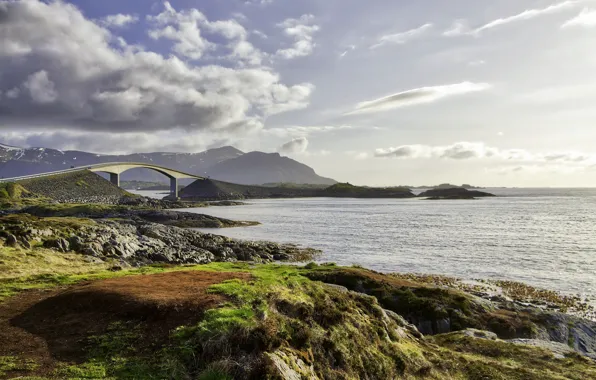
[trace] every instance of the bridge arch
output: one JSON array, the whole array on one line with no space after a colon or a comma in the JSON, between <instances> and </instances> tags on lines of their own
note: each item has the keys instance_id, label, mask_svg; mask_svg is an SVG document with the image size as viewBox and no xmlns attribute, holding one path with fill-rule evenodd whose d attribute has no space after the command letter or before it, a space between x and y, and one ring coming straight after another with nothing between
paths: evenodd
<instances>
[{"instance_id":1,"label":"bridge arch","mask_svg":"<svg viewBox=\"0 0 596 380\"><path fill-rule=\"evenodd\" d=\"M92 172L99 173L105 173L110 175L110 181L117 186L120 186L120 175L125 172L132 169L142 168L149 169L164 175L170 179L170 190L172 198L178 198L178 179L203 179L203 177L156 165L144 163L135 163L123 162L121 163L114 163L98 164L87 167L86 169Z\"/></svg>"}]
</instances>

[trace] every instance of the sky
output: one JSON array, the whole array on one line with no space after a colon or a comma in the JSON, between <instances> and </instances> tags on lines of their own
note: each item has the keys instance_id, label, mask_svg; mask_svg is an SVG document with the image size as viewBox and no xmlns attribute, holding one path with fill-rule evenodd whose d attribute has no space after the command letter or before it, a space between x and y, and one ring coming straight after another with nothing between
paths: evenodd
<instances>
[{"instance_id":1,"label":"sky","mask_svg":"<svg viewBox=\"0 0 596 380\"><path fill-rule=\"evenodd\" d=\"M0 142L11 145L109 153L151 152L155 151L192 152L228 145L247 151L277 152L312 166L319 174L355 184L378 185L429 185L447 182L492 186L521 186L596 187L596 0L449 0L227 0L223 1L79 0L74 1L0 0Z\"/></svg>"}]
</instances>

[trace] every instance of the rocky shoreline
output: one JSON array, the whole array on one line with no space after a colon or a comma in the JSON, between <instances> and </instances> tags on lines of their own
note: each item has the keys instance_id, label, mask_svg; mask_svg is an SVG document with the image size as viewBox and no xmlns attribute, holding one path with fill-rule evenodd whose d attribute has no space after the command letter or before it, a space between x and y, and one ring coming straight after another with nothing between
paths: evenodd
<instances>
[{"instance_id":1,"label":"rocky shoreline","mask_svg":"<svg viewBox=\"0 0 596 380\"><path fill-rule=\"evenodd\" d=\"M74 218L40 218L24 214L0 217L0 237L6 246L28 248L40 246L62 252L75 252L83 255L90 261L113 261L126 266L143 266L157 263L180 264L204 264L212 262L223 262L246 261L261 263L277 261L296 261L316 256L319 252L315 250L298 247L294 245L265 242L245 242L225 237L166 225L131 219L109 219L90 220Z\"/></svg>"}]
</instances>

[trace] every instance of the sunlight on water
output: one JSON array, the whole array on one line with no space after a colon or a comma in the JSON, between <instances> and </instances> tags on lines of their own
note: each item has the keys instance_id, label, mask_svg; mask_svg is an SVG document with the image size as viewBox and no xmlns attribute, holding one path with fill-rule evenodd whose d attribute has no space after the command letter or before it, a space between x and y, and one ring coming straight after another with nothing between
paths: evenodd
<instances>
[{"instance_id":1,"label":"sunlight on water","mask_svg":"<svg viewBox=\"0 0 596 380\"><path fill-rule=\"evenodd\" d=\"M202 208L193 211L231 219L261 221L261 226L210 231L236 238L296 243L324 250L323 261L333 261L343 265L359 264L378 271L415 272L444 274L467 278L498 278L522 281L537 286L592 296L596 294L596 189L492 189L502 197L465 201L433 201L414 199L401 200L383 199L313 199L251 200L247 206Z\"/></svg>"}]
</instances>

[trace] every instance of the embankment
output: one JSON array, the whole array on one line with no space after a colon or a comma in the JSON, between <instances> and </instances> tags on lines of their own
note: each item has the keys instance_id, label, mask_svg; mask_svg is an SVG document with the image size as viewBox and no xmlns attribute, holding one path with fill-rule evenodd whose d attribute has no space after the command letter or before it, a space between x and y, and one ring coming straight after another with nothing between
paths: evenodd
<instances>
[{"instance_id":1,"label":"embankment","mask_svg":"<svg viewBox=\"0 0 596 380\"><path fill-rule=\"evenodd\" d=\"M31 192L61 203L92 203L115 204L119 202L121 198L132 195L96 174L89 171L82 171L77 172L45 177L24 180L17 182L26 189Z\"/></svg>"}]
</instances>

